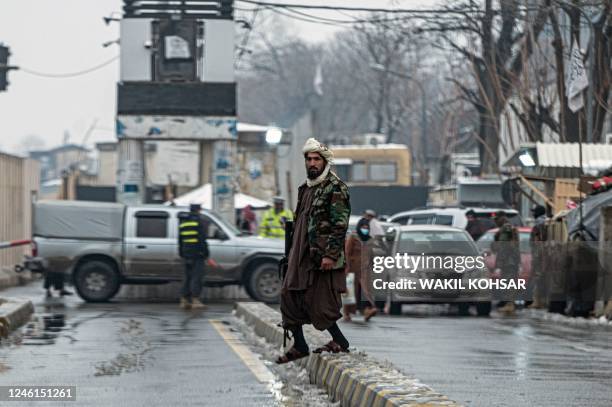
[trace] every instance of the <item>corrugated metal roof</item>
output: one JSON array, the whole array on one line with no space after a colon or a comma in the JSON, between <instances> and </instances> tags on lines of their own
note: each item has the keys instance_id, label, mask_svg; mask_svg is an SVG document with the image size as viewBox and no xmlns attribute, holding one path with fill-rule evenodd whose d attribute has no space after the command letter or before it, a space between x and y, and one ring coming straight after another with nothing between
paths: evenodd
<instances>
[{"instance_id":1,"label":"corrugated metal roof","mask_svg":"<svg viewBox=\"0 0 612 407\"><path fill-rule=\"evenodd\" d=\"M536 143L537 162L540 167L565 167L578 168L580 163L579 156L579 143ZM582 157L584 167L592 165L600 166L604 163L608 162L608 165L612 165L612 144L602 144L582 143Z\"/></svg>"},{"instance_id":2,"label":"corrugated metal roof","mask_svg":"<svg viewBox=\"0 0 612 407\"><path fill-rule=\"evenodd\" d=\"M381 143L379 144L344 144L340 145L334 144L329 146L331 150L356 149L370 149L374 148L381 149L403 149L407 150L408 146L404 144L386 143Z\"/></svg>"}]
</instances>

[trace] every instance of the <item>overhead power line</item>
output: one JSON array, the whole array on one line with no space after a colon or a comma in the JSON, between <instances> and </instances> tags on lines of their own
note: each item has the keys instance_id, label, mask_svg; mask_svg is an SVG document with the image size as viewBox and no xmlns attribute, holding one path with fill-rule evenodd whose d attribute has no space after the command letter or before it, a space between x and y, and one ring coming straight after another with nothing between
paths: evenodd
<instances>
[{"instance_id":1,"label":"overhead power line","mask_svg":"<svg viewBox=\"0 0 612 407\"><path fill-rule=\"evenodd\" d=\"M369 12L392 13L432 14L436 13L457 14L464 14L466 10L442 9L400 9L378 8L357 7L345 6L335 6L304 4L297 4L265 2L257 0L237 0L241 2L265 7L282 8L291 8L306 9L323 10ZM479 12L481 11L475 10L473 12Z\"/></svg>"},{"instance_id":2,"label":"overhead power line","mask_svg":"<svg viewBox=\"0 0 612 407\"><path fill-rule=\"evenodd\" d=\"M343 20L323 17L312 14L305 13L288 7L276 8L272 6L263 6L260 8L295 20L311 23L346 28L351 28L350 25L365 23L381 23L397 21L402 21L419 18L417 16L411 15L405 15L397 17L385 18L355 18L351 20ZM243 11L253 12L258 9L248 9L235 7L236 10ZM348 18L353 16L347 15Z\"/></svg>"},{"instance_id":3,"label":"overhead power line","mask_svg":"<svg viewBox=\"0 0 612 407\"><path fill-rule=\"evenodd\" d=\"M49 78L68 78L80 76L93 72L102 68L110 64L119 59L118 55L104 62L89 68L79 71L67 73L47 73L29 69L20 66L19 69L20 71L36 76L44 77Z\"/></svg>"},{"instance_id":4,"label":"overhead power line","mask_svg":"<svg viewBox=\"0 0 612 407\"><path fill-rule=\"evenodd\" d=\"M267 7L266 9L271 11L277 14L293 19L306 22L319 24L333 26L342 27L346 27L346 25L341 23L327 21L316 18L309 18L298 16L300 15L291 14L292 10L294 13L295 11L288 8L279 8Z\"/></svg>"}]
</instances>

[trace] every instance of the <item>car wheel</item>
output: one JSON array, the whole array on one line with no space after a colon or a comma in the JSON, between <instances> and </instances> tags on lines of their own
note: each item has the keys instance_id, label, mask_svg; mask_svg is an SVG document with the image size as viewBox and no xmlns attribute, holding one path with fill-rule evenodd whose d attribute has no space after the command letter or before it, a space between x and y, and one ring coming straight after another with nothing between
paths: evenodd
<instances>
[{"instance_id":1,"label":"car wheel","mask_svg":"<svg viewBox=\"0 0 612 407\"><path fill-rule=\"evenodd\" d=\"M479 302L476 304L477 314L479 316L489 316L492 308L492 306L491 302Z\"/></svg>"},{"instance_id":2,"label":"car wheel","mask_svg":"<svg viewBox=\"0 0 612 407\"><path fill-rule=\"evenodd\" d=\"M397 302L391 302L389 312L390 315L401 315L402 313L402 304Z\"/></svg>"},{"instance_id":3,"label":"car wheel","mask_svg":"<svg viewBox=\"0 0 612 407\"><path fill-rule=\"evenodd\" d=\"M458 308L458 312L460 316L468 316L470 315L469 311L470 305L470 303L457 303Z\"/></svg>"},{"instance_id":4,"label":"car wheel","mask_svg":"<svg viewBox=\"0 0 612 407\"><path fill-rule=\"evenodd\" d=\"M269 303L278 303L280 298L281 286L281 281L278 276L278 268L276 264L268 262L261 264L251 271L245 286L246 291L254 300Z\"/></svg>"},{"instance_id":5,"label":"car wheel","mask_svg":"<svg viewBox=\"0 0 612 407\"><path fill-rule=\"evenodd\" d=\"M552 313L565 314L565 310L567 306L567 302L565 301L550 301L549 304L548 308L548 312Z\"/></svg>"},{"instance_id":6,"label":"car wheel","mask_svg":"<svg viewBox=\"0 0 612 407\"><path fill-rule=\"evenodd\" d=\"M120 278L116 269L111 263L101 260L92 260L84 263L79 266L75 273L74 278L75 287L79 296L88 302L106 302L116 295L120 287Z\"/></svg>"}]
</instances>

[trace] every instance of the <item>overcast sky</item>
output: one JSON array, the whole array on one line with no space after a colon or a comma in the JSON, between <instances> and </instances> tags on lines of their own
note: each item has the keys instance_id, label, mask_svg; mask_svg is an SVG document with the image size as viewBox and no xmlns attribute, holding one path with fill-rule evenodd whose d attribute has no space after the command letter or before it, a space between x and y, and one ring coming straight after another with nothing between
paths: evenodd
<instances>
[{"instance_id":1,"label":"overcast sky","mask_svg":"<svg viewBox=\"0 0 612 407\"><path fill-rule=\"evenodd\" d=\"M65 132L69 133L71 142L81 144L88 129L95 123L95 127L87 143L90 147L94 142L114 140L115 95L119 71L119 64L117 60L103 68L82 76L58 79L36 76L23 70L9 72L10 85L7 92L0 92L0 151L17 152L24 138L30 135L40 136L44 141L46 148L61 145ZM32 71L48 74L61 74L81 71L109 60L120 53L117 44L105 48L101 46L105 42L119 38L118 24L105 25L101 18L121 11L122 0L2 0L0 15L0 43L10 46L12 54L10 63ZM433 0L278 0L276 2L374 7L420 7L434 4ZM340 28L291 20L292 24L300 35L310 41L324 41ZM347 17L334 11L312 11L307 13L329 18L346 19ZM237 3L241 7L248 8L253 7L244 3Z\"/></svg>"}]
</instances>

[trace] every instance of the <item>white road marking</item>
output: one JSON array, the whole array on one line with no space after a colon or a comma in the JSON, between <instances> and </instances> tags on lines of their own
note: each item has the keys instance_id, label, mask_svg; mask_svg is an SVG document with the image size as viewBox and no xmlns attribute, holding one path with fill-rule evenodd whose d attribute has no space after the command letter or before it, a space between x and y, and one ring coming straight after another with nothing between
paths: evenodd
<instances>
[{"instance_id":1,"label":"white road marking","mask_svg":"<svg viewBox=\"0 0 612 407\"><path fill-rule=\"evenodd\" d=\"M259 382L268 384L276 380L275 376L255 354L224 324L220 320L209 320L209 321L219 334L233 351L239 356L242 361L251 371L255 376Z\"/></svg>"}]
</instances>

